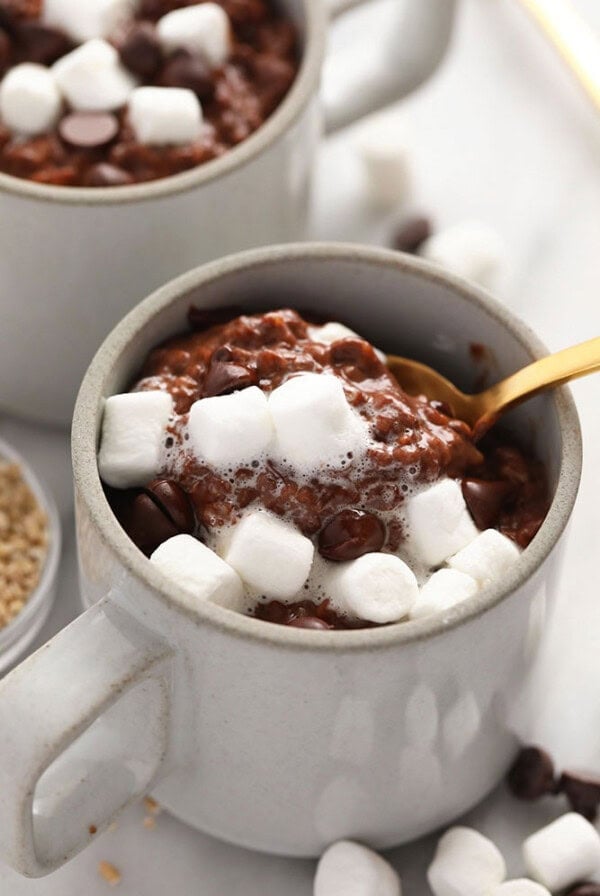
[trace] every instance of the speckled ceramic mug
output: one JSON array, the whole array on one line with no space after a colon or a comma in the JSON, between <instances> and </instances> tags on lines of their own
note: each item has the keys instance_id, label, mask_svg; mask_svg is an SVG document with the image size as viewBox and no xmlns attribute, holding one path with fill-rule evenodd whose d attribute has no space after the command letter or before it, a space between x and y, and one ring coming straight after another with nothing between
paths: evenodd
<instances>
[{"instance_id":1,"label":"speckled ceramic mug","mask_svg":"<svg viewBox=\"0 0 600 896\"><path fill-rule=\"evenodd\" d=\"M220 158L185 173L149 183L113 188L54 187L0 174L0 312L2 348L0 355L0 407L12 413L69 425L78 385L97 347L122 316L151 291L189 268L237 250L305 238L312 175L324 116L326 129L333 130L413 90L439 64L450 34L455 0L420 0L399 7L398 28L378 44L376 52L356 56L348 72L343 57L329 55L322 103L319 89L325 54L328 12L338 15L368 0L279 0L279 4L299 27L303 56L295 83L277 110L257 132Z\"/></svg>"},{"instance_id":2,"label":"speckled ceramic mug","mask_svg":"<svg viewBox=\"0 0 600 896\"><path fill-rule=\"evenodd\" d=\"M382 348L410 355L432 364L467 389L478 375L469 348L474 341L493 347L493 378L510 373L546 352L535 336L503 307L475 287L398 253L359 247L309 244L254 251L213 263L172 282L134 309L109 336L92 362L80 392L73 425L73 453L82 593L89 610L0 683L0 848L7 861L24 874L41 875L61 864L89 841L89 825L102 831L124 805L150 790L167 810L199 829L249 848L290 855L313 856L338 837L350 837L385 848L428 832L464 812L494 787L516 748L511 719L518 703L536 697L525 689L554 598L561 537L572 510L580 478L581 450L578 417L567 388L529 401L506 419L532 442L549 471L553 504L537 536L504 580L444 614L422 620L359 631L310 631L268 624L207 603L192 611L184 594L140 553L115 520L103 492L95 462L104 397L127 388L151 346L185 328L188 307L312 305L347 323Z\"/></svg>"}]
</instances>

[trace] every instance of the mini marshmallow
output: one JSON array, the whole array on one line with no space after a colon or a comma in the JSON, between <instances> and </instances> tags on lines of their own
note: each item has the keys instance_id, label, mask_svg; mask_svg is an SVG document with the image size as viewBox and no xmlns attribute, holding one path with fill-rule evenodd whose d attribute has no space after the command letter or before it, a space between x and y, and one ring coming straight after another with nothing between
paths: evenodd
<instances>
[{"instance_id":1,"label":"mini marshmallow","mask_svg":"<svg viewBox=\"0 0 600 896\"><path fill-rule=\"evenodd\" d=\"M251 462L266 451L273 439L273 426L266 396L257 386L251 386L228 395L211 397L198 400L191 406L188 426L192 447L199 458L216 467L232 467Z\"/></svg>"},{"instance_id":2,"label":"mini marshmallow","mask_svg":"<svg viewBox=\"0 0 600 896\"><path fill-rule=\"evenodd\" d=\"M275 452L279 459L302 472L309 472L328 464L340 466L350 451L355 458L364 452L368 437L368 426L347 402L341 381L333 375L307 373L290 378L269 395L269 406L276 434Z\"/></svg>"},{"instance_id":3,"label":"mini marshmallow","mask_svg":"<svg viewBox=\"0 0 600 896\"><path fill-rule=\"evenodd\" d=\"M157 32L164 49L168 52L184 49L193 54L198 54L212 67L218 67L225 62L231 51L231 27L229 19L222 7L215 3L208 2L177 9L168 13L157 22Z\"/></svg>"},{"instance_id":4,"label":"mini marshmallow","mask_svg":"<svg viewBox=\"0 0 600 896\"><path fill-rule=\"evenodd\" d=\"M199 137L202 129L202 110L199 100L193 91L185 88L139 87L133 91L129 99L129 119L137 139L141 143L152 145L180 145L193 142Z\"/></svg>"},{"instance_id":5,"label":"mini marshmallow","mask_svg":"<svg viewBox=\"0 0 600 896\"><path fill-rule=\"evenodd\" d=\"M325 588L337 608L352 617L378 623L395 622L407 616L418 598L418 584L415 575L405 562L395 555L376 552L372 552L348 563L332 564L328 573Z\"/></svg>"},{"instance_id":6,"label":"mini marshmallow","mask_svg":"<svg viewBox=\"0 0 600 896\"><path fill-rule=\"evenodd\" d=\"M562 816L526 839L523 845L523 854L528 874L552 892L557 892L594 876L600 871L600 836L594 827L581 815L571 812Z\"/></svg>"},{"instance_id":7,"label":"mini marshmallow","mask_svg":"<svg viewBox=\"0 0 600 896\"><path fill-rule=\"evenodd\" d=\"M384 208L392 208L399 205L406 199L410 185L410 160L412 152L412 143L406 124L395 115L387 114L370 120L361 129L358 139L357 147L363 163L369 199L373 205Z\"/></svg>"},{"instance_id":8,"label":"mini marshmallow","mask_svg":"<svg viewBox=\"0 0 600 896\"><path fill-rule=\"evenodd\" d=\"M493 842L475 830L465 827L452 827L439 840L434 858L427 872L428 881L435 896L481 896L503 881L506 875L506 866L503 857Z\"/></svg>"},{"instance_id":9,"label":"mini marshmallow","mask_svg":"<svg viewBox=\"0 0 600 896\"><path fill-rule=\"evenodd\" d=\"M141 391L111 396L105 402L100 450L98 456L98 465L101 478L110 486L123 489L147 484L159 472L168 421L173 412L173 400L170 394L162 391Z\"/></svg>"},{"instance_id":10,"label":"mini marshmallow","mask_svg":"<svg viewBox=\"0 0 600 896\"><path fill-rule=\"evenodd\" d=\"M448 560L448 564L451 568L472 576L482 588L502 579L504 573L518 561L520 556L520 550L513 541L494 529L488 529L481 533L465 547L460 550Z\"/></svg>"},{"instance_id":11,"label":"mini marshmallow","mask_svg":"<svg viewBox=\"0 0 600 896\"><path fill-rule=\"evenodd\" d=\"M476 222L466 222L436 233L423 242L418 251L421 256L467 279L478 282L481 286L490 287L495 283L505 258L505 250L499 235L485 224Z\"/></svg>"},{"instance_id":12,"label":"mini marshmallow","mask_svg":"<svg viewBox=\"0 0 600 896\"><path fill-rule=\"evenodd\" d=\"M6 75L0 85L0 116L5 125L13 132L29 136L35 135L51 131L59 119L62 103L62 98L54 77L51 71L43 66L31 63L23 63L12 68Z\"/></svg>"},{"instance_id":13,"label":"mini marshmallow","mask_svg":"<svg viewBox=\"0 0 600 896\"><path fill-rule=\"evenodd\" d=\"M318 864L313 891L314 896L401 896L401 884L400 879L392 866L376 853L366 847L351 841L339 841L328 848L323 854Z\"/></svg>"},{"instance_id":14,"label":"mini marshmallow","mask_svg":"<svg viewBox=\"0 0 600 896\"><path fill-rule=\"evenodd\" d=\"M453 569L441 569L434 573L420 589L419 597L410 614L411 619L417 619L446 611L472 596L478 591L478 584L471 576Z\"/></svg>"},{"instance_id":15,"label":"mini marshmallow","mask_svg":"<svg viewBox=\"0 0 600 896\"><path fill-rule=\"evenodd\" d=\"M247 513L234 527L221 551L224 560L238 573L245 584L267 598L285 600L293 598L302 588L308 577L312 565L314 550L311 540L302 535L296 527L262 510Z\"/></svg>"},{"instance_id":16,"label":"mini marshmallow","mask_svg":"<svg viewBox=\"0 0 600 896\"><path fill-rule=\"evenodd\" d=\"M407 502L408 549L421 561L431 567L437 566L476 538L478 531L470 515L463 497L460 484L455 480L446 478L441 480L419 492Z\"/></svg>"},{"instance_id":17,"label":"mini marshmallow","mask_svg":"<svg viewBox=\"0 0 600 896\"><path fill-rule=\"evenodd\" d=\"M59 60L53 65L52 70L59 86L70 105L77 111L109 111L117 109L125 105L137 82L129 72L121 65L117 51L108 43L101 39L91 39Z\"/></svg>"},{"instance_id":18,"label":"mini marshmallow","mask_svg":"<svg viewBox=\"0 0 600 896\"><path fill-rule=\"evenodd\" d=\"M340 322L331 321L320 327L309 327L309 333L310 337L313 341L328 345L341 340L352 338L364 339L360 335ZM384 364L388 363L385 353L374 347L374 350L379 359Z\"/></svg>"},{"instance_id":19,"label":"mini marshmallow","mask_svg":"<svg viewBox=\"0 0 600 896\"><path fill-rule=\"evenodd\" d=\"M137 4L136 0L43 0L42 9L42 22L49 26L61 29L77 42L82 43L93 38L108 37L121 25L131 17Z\"/></svg>"},{"instance_id":20,"label":"mini marshmallow","mask_svg":"<svg viewBox=\"0 0 600 896\"><path fill-rule=\"evenodd\" d=\"M194 608L203 601L208 601L239 612L243 607L243 598L244 592L241 580L235 571L211 550L191 535L179 534L163 542L149 558L171 581L194 595L188 606Z\"/></svg>"},{"instance_id":21,"label":"mini marshmallow","mask_svg":"<svg viewBox=\"0 0 600 896\"><path fill-rule=\"evenodd\" d=\"M490 890L487 896L550 896L550 892L540 884L526 878L520 878L507 881Z\"/></svg>"}]
</instances>

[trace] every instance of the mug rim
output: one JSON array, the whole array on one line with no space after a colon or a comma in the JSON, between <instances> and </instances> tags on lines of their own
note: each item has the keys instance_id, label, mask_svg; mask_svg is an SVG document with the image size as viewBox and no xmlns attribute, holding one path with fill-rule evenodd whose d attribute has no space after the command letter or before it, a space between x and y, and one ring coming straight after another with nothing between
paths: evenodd
<instances>
[{"instance_id":1,"label":"mug rim","mask_svg":"<svg viewBox=\"0 0 600 896\"><path fill-rule=\"evenodd\" d=\"M151 181L119 187L71 187L42 184L0 172L0 193L6 193L50 203L79 206L106 206L123 205L169 197L223 178L237 168L241 168L263 152L289 130L302 113L319 81L321 68L325 54L327 25L329 20L324 0L302 0L305 34L299 69L290 89L280 104L255 132L236 146L227 150L221 157L202 163L187 171Z\"/></svg>"},{"instance_id":2,"label":"mug rim","mask_svg":"<svg viewBox=\"0 0 600 896\"><path fill-rule=\"evenodd\" d=\"M399 271L448 288L501 324L534 360L549 353L544 345L526 324L481 288L426 261L394 251L344 243L297 243L257 249L231 255L197 268L169 282L140 303L112 330L93 359L81 385L74 412L72 434L72 460L76 490L101 538L134 578L141 581L168 606L185 614L192 623L211 625L233 636L271 646L335 652L354 649L363 651L431 639L472 621L506 599L534 575L559 540L569 520L579 488L582 465L582 443L579 419L571 391L564 385L550 393L557 414L562 443L557 484L548 514L520 564L510 571L503 582L485 589L443 614L366 629L314 631L273 624L206 602L192 609L186 606L188 592L169 581L134 545L116 519L105 496L97 467L96 419L105 379L136 333L156 315L191 290L231 275L239 276L251 269L279 266L290 261L314 260L355 262Z\"/></svg>"}]
</instances>

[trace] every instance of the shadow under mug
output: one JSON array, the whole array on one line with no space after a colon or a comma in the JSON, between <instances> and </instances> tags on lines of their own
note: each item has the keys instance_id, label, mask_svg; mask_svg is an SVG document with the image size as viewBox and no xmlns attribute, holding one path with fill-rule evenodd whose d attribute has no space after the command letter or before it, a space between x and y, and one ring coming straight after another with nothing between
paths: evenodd
<instances>
[{"instance_id":1,"label":"shadow under mug","mask_svg":"<svg viewBox=\"0 0 600 896\"><path fill-rule=\"evenodd\" d=\"M254 135L221 158L174 177L129 187L92 189L46 186L0 174L0 319L2 323L2 351L0 355L0 404L7 411L49 422L69 424L77 388L97 346L117 322L137 302L171 278L199 264L245 248L305 238L311 179L322 123L319 85L324 57L328 11L323 0L280 0L280 6L298 26L302 45L302 61L296 81L278 109ZM443 54L450 32L455 0L420 0L399 5L398 27L345 72L347 58L329 58L325 111L327 129L333 130L411 91L435 68ZM331 11L339 15L367 0L336 0Z\"/></svg>"},{"instance_id":2,"label":"shadow under mug","mask_svg":"<svg viewBox=\"0 0 600 896\"><path fill-rule=\"evenodd\" d=\"M207 603L191 608L187 594L163 576L129 540L111 512L98 475L96 457L104 397L127 388L153 345L186 328L188 306L311 307L345 321L379 346L430 362L466 389L477 379L470 344L493 346L492 377L503 376L547 352L537 338L507 310L477 288L398 253L352 246L307 244L257 250L207 265L172 282L134 309L109 336L91 364L80 391L73 424L73 451L81 589L88 610L0 683L0 851L11 865L26 875L44 875L89 843L89 825L102 831L124 805L150 790L164 807L191 825L244 847L288 855L313 856L337 838L352 837L383 849L427 833L469 809L496 784L515 751L514 712L539 697L528 683L556 590L561 538L575 500L581 469L580 426L570 393L565 387L535 398L506 417L513 428L533 443L548 472L554 498L547 519L517 565L502 581L447 612L431 618L366 630L315 632L269 624Z\"/></svg>"}]
</instances>

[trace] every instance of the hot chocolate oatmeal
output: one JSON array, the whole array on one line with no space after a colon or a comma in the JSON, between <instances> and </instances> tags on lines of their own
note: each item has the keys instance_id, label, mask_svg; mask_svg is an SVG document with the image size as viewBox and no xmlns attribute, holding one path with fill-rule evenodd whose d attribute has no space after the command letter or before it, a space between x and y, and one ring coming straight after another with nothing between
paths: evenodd
<instances>
[{"instance_id":1,"label":"hot chocolate oatmeal","mask_svg":"<svg viewBox=\"0 0 600 896\"><path fill-rule=\"evenodd\" d=\"M0 171L37 182L65 186L117 186L153 180L188 170L219 156L249 137L273 112L289 90L298 68L297 34L294 25L282 17L270 0L217 0L205 3L182 0L0 0Z\"/></svg>"},{"instance_id":2,"label":"hot chocolate oatmeal","mask_svg":"<svg viewBox=\"0 0 600 896\"><path fill-rule=\"evenodd\" d=\"M191 332L171 339L151 352L131 392L107 399L98 464L113 510L132 539L164 572L189 590L195 601L210 600L272 622L313 629L361 627L421 617L447 609L501 578L538 531L549 505L542 465L513 443L490 437L476 446L470 428L438 402L407 395L389 373L381 352L340 323L311 324L292 309L239 317L231 310L214 314L190 310Z\"/></svg>"}]
</instances>

